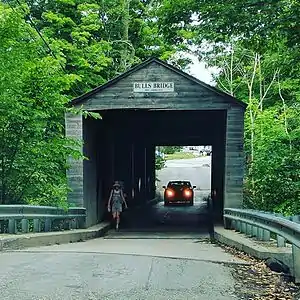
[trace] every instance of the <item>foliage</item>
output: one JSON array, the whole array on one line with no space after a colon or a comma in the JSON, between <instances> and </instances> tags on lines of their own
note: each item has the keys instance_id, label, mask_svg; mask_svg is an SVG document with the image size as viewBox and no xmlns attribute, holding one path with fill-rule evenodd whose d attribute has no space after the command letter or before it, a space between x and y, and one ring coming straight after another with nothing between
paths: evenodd
<instances>
[{"instance_id":1,"label":"foliage","mask_svg":"<svg viewBox=\"0 0 300 300\"><path fill-rule=\"evenodd\" d=\"M68 156L79 157L81 153L76 150L78 142L65 139L63 119L67 97L63 96L63 92L69 89L76 76L62 74L58 62L41 51L42 46L34 31L25 21L20 11L16 13L6 6L0 4L0 34L1 38L0 57L0 146L0 185L1 189L0 204L15 203L33 203L43 205L56 205L65 206L67 189L65 172L66 168L66 160Z\"/></svg>"},{"instance_id":2,"label":"foliage","mask_svg":"<svg viewBox=\"0 0 300 300\"><path fill-rule=\"evenodd\" d=\"M181 32L185 31L189 33L187 43L198 45L204 41L216 43L229 41L233 38L236 40L243 41L244 45L257 51L265 46L269 48L271 42L276 49L276 42L284 40L289 47L299 47L300 38L298 21L300 17L300 6L299 1L291 0L269 0L265 1L257 0L243 0L239 1L231 0L164 0L160 7L159 20L160 27L167 31L168 36L171 38L179 31Z\"/></svg>"},{"instance_id":3,"label":"foliage","mask_svg":"<svg viewBox=\"0 0 300 300\"><path fill-rule=\"evenodd\" d=\"M256 0L229 1L213 0L121 0L25 0L21 6L19 0L11 0L8 5L0 3L0 35L1 39L0 56L0 182L1 194L0 203L30 203L58 205L65 205L67 189L65 171L67 167L65 159L71 155L76 158L81 157L76 141L67 140L64 136L64 122L65 104L71 99L111 79L142 60L154 55L184 69L189 61L178 54L188 50L193 51L209 65L217 66L220 70L215 79L219 88L240 99L248 104L245 121L245 150L247 158L245 185L245 203L251 207L282 212L288 214L299 213L300 199L299 175L300 131L300 92L299 27L300 3L294 0L268 0L263 2ZM156 169L163 168L165 161L159 157L156 161ZM164 153L173 153L181 150L165 146ZM76 112L86 116L91 114L80 109ZM44 38L44 43L33 27L37 28ZM91 117L101 118L97 113Z\"/></svg>"},{"instance_id":4,"label":"foliage","mask_svg":"<svg viewBox=\"0 0 300 300\"><path fill-rule=\"evenodd\" d=\"M219 73L214 77L218 87L248 104L245 119L245 149L247 160L245 184L245 204L250 207L264 210L277 211L287 214L300 214L300 208L299 147L300 137L300 112L299 73L300 69L299 52L300 37L299 32L300 2L292 0L265 1L253 0L234 1L208 0L164 0L164 4L160 8L158 25L166 31L166 37L169 41L179 32L185 32L185 43L193 46L196 54L209 65L219 67Z\"/></svg>"},{"instance_id":5,"label":"foliage","mask_svg":"<svg viewBox=\"0 0 300 300\"><path fill-rule=\"evenodd\" d=\"M165 40L162 32L158 27L156 13L161 1L151 1L125 0L121 1L105 0L55 0L51 1L41 0L30 0L24 1L12 0L0 6L0 34L1 38L0 61L1 65L0 76L0 96L1 100L0 115L0 139L1 155L0 180L1 194L0 203L24 203L65 206L67 193L66 172L68 157L81 158L78 142L64 139L64 121L65 107L69 100L111 79L140 61L154 55L166 60L170 59L176 51L178 45L173 45ZM80 108L72 112L95 118L101 118L100 114L84 111ZM187 61L174 59L174 63L184 65ZM163 160L157 164L163 168Z\"/></svg>"},{"instance_id":6,"label":"foliage","mask_svg":"<svg viewBox=\"0 0 300 300\"><path fill-rule=\"evenodd\" d=\"M167 154L166 156L166 160L170 160L183 159L190 159L198 157L198 156L190 152L176 152L172 154Z\"/></svg>"},{"instance_id":7,"label":"foliage","mask_svg":"<svg viewBox=\"0 0 300 300\"><path fill-rule=\"evenodd\" d=\"M45 38L56 56L65 66L67 73L75 74L79 77L73 87L77 94L81 94L93 88L102 84L125 71L134 65L154 55L165 60L171 59L178 47L165 40L163 31L159 29L156 14L161 1L124 0L120 1L110 0L63 0L54 0L50 1L42 0L27 0L29 11L33 21ZM173 64L186 65L186 60L176 59Z\"/></svg>"},{"instance_id":8,"label":"foliage","mask_svg":"<svg viewBox=\"0 0 300 300\"><path fill-rule=\"evenodd\" d=\"M174 154L175 152L179 152L181 151L183 147L179 146L164 146L160 147L162 152L166 154Z\"/></svg>"},{"instance_id":9,"label":"foliage","mask_svg":"<svg viewBox=\"0 0 300 300\"><path fill-rule=\"evenodd\" d=\"M163 169L165 166L166 160L160 155L156 155L155 162L155 170L158 170L156 171Z\"/></svg>"},{"instance_id":10,"label":"foliage","mask_svg":"<svg viewBox=\"0 0 300 300\"><path fill-rule=\"evenodd\" d=\"M248 179L245 186L248 196L245 200L246 204L251 207L257 207L264 210L280 212L288 215L299 214L300 210L300 142L299 129L296 130L299 132L293 131L289 137L285 132L283 116L279 109L272 108L264 111L260 114L256 122L257 137L255 141L255 159L251 166L251 174L248 174ZM289 118L299 120L299 111L296 117L293 112L289 112ZM264 134L262 139L260 134ZM300 129L300 121L298 126Z\"/></svg>"},{"instance_id":11,"label":"foliage","mask_svg":"<svg viewBox=\"0 0 300 300\"><path fill-rule=\"evenodd\" d=\"M214 56L215 61L218 61L221 71L216 79L220 88L248 103L245 122L245 149L247 157L247 162L245 192L245 204L249 207L271 211L279 211L285 214L298 214L300 210L299 161L300 152L299 143L300 139L299 130L300 126L299 101L297 94L299 81L294 70L289 69L290 63L295 63L293 53L290 49L286 48L282 42L277 51L268 48L262 55L252 50L246 49L236 41L232 46L231 51L227 50L219 53L218 57Z\"/></svg>"}]
</instances>

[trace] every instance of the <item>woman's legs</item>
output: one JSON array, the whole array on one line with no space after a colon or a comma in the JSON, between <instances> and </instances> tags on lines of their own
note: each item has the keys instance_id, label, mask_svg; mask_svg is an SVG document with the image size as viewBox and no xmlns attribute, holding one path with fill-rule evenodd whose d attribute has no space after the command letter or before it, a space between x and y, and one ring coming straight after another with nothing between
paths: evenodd
<instances>
[{"instance_id":1,"label":"woman's legs","mask_svg":"<svg viewBox=\"0 0 300 300\"><path fill-rule=\"evenodd\" d=\"M120 213L118 210L116 213L116 229L120 228L119 227L120 219Z\"/></svg>"},{"instance_id":2,"label":"woman's legs","mask_svg":"<svg viewBox=\"0 0 300 300\"><path fill-rule=\"evenodd\" d=\"M115 226L116 218L116 213L114 210L112 213L112 222Z\"/></svg>"},{"instance_id":3,"label":"woman's legs","mask_svg":"<svg viewBox=\"0 0 300 300\"><path fill-rule=\"evenodd\" d=\"M122 207L117 207L113 206L112 211L112 215L115 222L116 228L118 231L120 220L120 215L122 211Z\"/></svg>"}]
</instances>

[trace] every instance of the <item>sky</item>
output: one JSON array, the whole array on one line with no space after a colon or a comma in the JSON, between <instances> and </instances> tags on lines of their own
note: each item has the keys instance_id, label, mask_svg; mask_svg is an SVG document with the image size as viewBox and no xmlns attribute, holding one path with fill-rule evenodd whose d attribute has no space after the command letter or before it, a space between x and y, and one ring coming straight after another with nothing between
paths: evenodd
<instances>
[{"instance_id":1,"label":"sky","mask_svg":"<svg viewBox=\"0 0 300 300\"><path fill-rule=\"evenodd\" d=\"M185 71L189 74L206 83L211 85L215 85L215 83L213 81L212 74L216 73L218 69L214 68L207 68L205 67L205 63L199 61L197 57L193 55L190 54L186 55L186 56L192 59L193 63L189 66L189 70Z\"/></svg>"}]
</instances>

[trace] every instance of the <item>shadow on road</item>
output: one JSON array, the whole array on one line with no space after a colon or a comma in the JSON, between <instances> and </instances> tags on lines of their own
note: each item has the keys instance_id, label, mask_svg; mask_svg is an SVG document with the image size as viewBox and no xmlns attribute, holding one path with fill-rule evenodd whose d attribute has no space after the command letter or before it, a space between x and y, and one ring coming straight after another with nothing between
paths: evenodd
<instances>
[{"instance_id":1,"label":"shadow on road","mask_svg":"<svg viewBox=\"0 0 300 300\"><path fill-rule=\"evenodd\" d=\"M147 206L137 209L129 210L123 213L121 221L120 231L117 235L123 235L127 233L142 233L138 235L153 233L167 233L171 234L182 233L192 233L204 235L214 241L214 229L211 204L206 197L210 194L211 188L211 157L200 157L193 159L174 160L168 161L166 167L157 172L157 176L159 180L157 191L161 192L163 197L163 190L162 185L166 185L169 180L181 180L186 179L196 186L194 204L193 206L175 205L165 207L163 201L151 206Z\"/></svg>"},{"instance_id":2,"label":"shadow on road","mask_svg":"<svg viewBox=\"0 0 300 300\"><path fill-rule=\"evenodd\" d=\"M120 229L117 234L118 236L135 233L140 237L144 234L145 236L150 233L171 234L175 235L178 234L197 234L203 237L213 239L213 228L212 219L207 201L203 200L204 199L198 200L196 198L194 206L178 205L164 206L163 202L160 202L152 206L147 206L130 211L125 212L122 216Z\"/></svg>"}]
</instances>

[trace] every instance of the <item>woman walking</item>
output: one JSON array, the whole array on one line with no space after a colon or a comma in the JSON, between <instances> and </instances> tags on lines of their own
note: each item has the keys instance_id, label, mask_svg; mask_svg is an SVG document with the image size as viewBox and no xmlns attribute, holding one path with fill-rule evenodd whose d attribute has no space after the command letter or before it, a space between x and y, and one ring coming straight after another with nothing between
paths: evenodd
<instances>
[{"instance_id":1,"label":"woman walking","mask_svg":"<svg viewBox=\"0 0 300 300\"><path fill-rule=\"evenodd\" d=\"M112 212L113 219L116 220L116 230L120 229L119 228L120 219L120 215L122 211L122 205L124 202L126 208L128 207L126 202L125 199L121 186L118 182L115 182L111 191L110 196L108 202L108 211L111 212Z\"/></svg>"}]
</instances>

